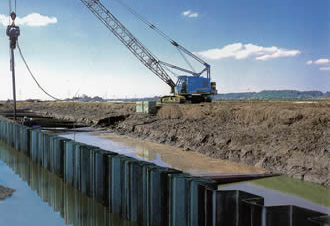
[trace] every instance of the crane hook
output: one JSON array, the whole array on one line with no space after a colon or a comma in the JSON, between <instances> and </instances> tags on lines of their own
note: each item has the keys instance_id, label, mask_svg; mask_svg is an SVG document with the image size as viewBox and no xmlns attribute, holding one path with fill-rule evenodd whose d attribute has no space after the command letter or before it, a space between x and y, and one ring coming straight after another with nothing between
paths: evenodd
<instances>
[{"instance_id":1,"label":"crane hook","mask_svg":"<svg viewBox=\"0 0 330 226\"><path fill-rule=\"evenodd\" d=\"M16 13L14 12L13 11L10 15L10 16L12 20L12 25L15 25Z\"/></svg>"},{"instance_id":2,"label":"crane hook","mask_svg":"<svg viewBox=\"0 0 330 226\"><path fill-rule=\"evenodd\" d=\"M11 19L14 21L16 18L16 13L14 12L13 11L10 15Z\"/></svg>"}]
</instances>

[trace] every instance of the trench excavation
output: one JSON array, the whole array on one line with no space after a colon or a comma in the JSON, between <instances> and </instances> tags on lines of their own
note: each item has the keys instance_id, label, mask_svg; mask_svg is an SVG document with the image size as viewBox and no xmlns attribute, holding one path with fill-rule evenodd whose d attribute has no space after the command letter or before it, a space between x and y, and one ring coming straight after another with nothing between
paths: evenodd
<instances>
[{"instance_id":1,"label":"trench excavation","mask_svg":"<svg viewBox=\"0 0 330 226\"><path fill-rule=\"evenodd\" d=\"M167 105L161 106L155 115L135 113L135 103L113 103L107 102L101 103L57 102L25 103L18 103L18 109L29 109L38 115L55 118L61 120L68 120L79 124L97 127L117 134L129 136L142 140L178 147L190 152L197 152L212 158L232 161L262 168L270 172L284 174L297 179L320 184L326 187L330 187L329 168L330 158L329 154L330 118L329 109L330 105L326 102L304 103L282 102L225 102L195 105ZM11 106L4 104L0 109L4 111L9 111ZM105 122L102 127L96 125L100 122Z\"/></svg>"},{"instance_id":2,"label":"trench excavation","mask_svg":"<svg viewBox=\"0 0 330 226\"><path fill-rule=\"evenodd\" d=\"M97 147L75 142L71 140L20 125L1 117L0 124L0 140L28 157L35 163L54 174L66 184L100 203L109 209L110 213L118 215L122 218L143 225L243 225L314 225L327 224L325 214L318 212L294 206L265 206L263 197L237 190L221 191L217 188L218 183L214 180L196 177L174 169L162 167L109 151L103 150Z\"/></svg>"}]
</instances>

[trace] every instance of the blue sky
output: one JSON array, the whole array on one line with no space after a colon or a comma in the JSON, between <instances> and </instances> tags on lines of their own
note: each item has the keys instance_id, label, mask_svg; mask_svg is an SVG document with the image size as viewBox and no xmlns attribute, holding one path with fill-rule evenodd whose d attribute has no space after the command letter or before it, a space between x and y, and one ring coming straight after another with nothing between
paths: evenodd
<instances>
[{"instance_id":1,"label":"blue sky","mask_svg":"<svg viewBox=\"0 0 330 226\"><path fill-rule=\"evenodd\" d=\"M219 93L257 91L268 89L289 89L330 91L330 0L280 0L276 1L256 0L247 1L213 0L202 1L198 0L122 0L143 15L150 21L158 26L172 38L191 51L199 55L212 66L212 79L217 82ZM65 0L49 1L35 0L23 1L17 0L17 10L21 31L20 44L26 58L39 81L53 95L63 98L78 94L97 95L108 98L152 96L157 95L165 95L169 93L169 87L142 65L95 17L79 0ZM157 34L149 29L114 0L103 0L102 3L144 44L160 59L181 66L186 66L176 50ZM0 35L0 75L0 99L11 99L11 75L9 69L8 39L5 35L5 26L0 25L3 31ZM16 51L17 83L17 99L36 98L48 99L37 87L27 73ZM8 23L1 15L8 15L8 1L0 1L0 22Z\"/></svg>"}]
</instances>

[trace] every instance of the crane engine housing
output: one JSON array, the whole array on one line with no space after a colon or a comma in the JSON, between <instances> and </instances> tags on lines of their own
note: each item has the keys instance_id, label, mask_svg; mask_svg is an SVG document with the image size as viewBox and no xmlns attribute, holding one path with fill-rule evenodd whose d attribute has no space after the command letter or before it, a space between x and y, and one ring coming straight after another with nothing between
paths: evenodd
<instances>
[{"instance_id":1,"label":"crane engine housing","mask_svg":"<svg viewBox=\"0 0 330 226\"><path fill-rule=\"evenodd\" d=\"M210 78L192 76L188 76L182 75L184 76L178 76L178 79L176 84L175 91L176 94L184 97L188 100L192 102L210 102L211 100L210 95L214 95L217 94L216 86L216 82L211 82Z\"/></svg>"}]
</instances>

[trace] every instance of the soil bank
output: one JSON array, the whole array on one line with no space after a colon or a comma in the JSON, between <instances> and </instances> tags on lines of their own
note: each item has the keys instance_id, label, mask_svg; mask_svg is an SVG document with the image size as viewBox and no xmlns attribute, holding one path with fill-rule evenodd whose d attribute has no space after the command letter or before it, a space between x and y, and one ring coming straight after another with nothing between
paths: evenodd
<instances>
[{"instance_id":1,"label":"soil bank","mask_svg":"<svg viewBox=\"0 0 330 226\"><path fill-rule=\"evenodd\" d=\"M330 187L330 103L325 101L307 103L291 102L221 102L202 104L162 105L155 116L135 113L135 103L76 103L68 102L58 103L52 102L30 103L19 103L18 108L27 108L46 116L51 116L61 119L68 119L89 125L106 127L117 133L128 135L155 142L171 145L182 148L187 151L196 151L210 157L224 159L264 168L275 173L282 173L303 180L318 183L325 186ZM0 109L7 109L11 106L3 104Z\"/></svg>"}]
</instances>

